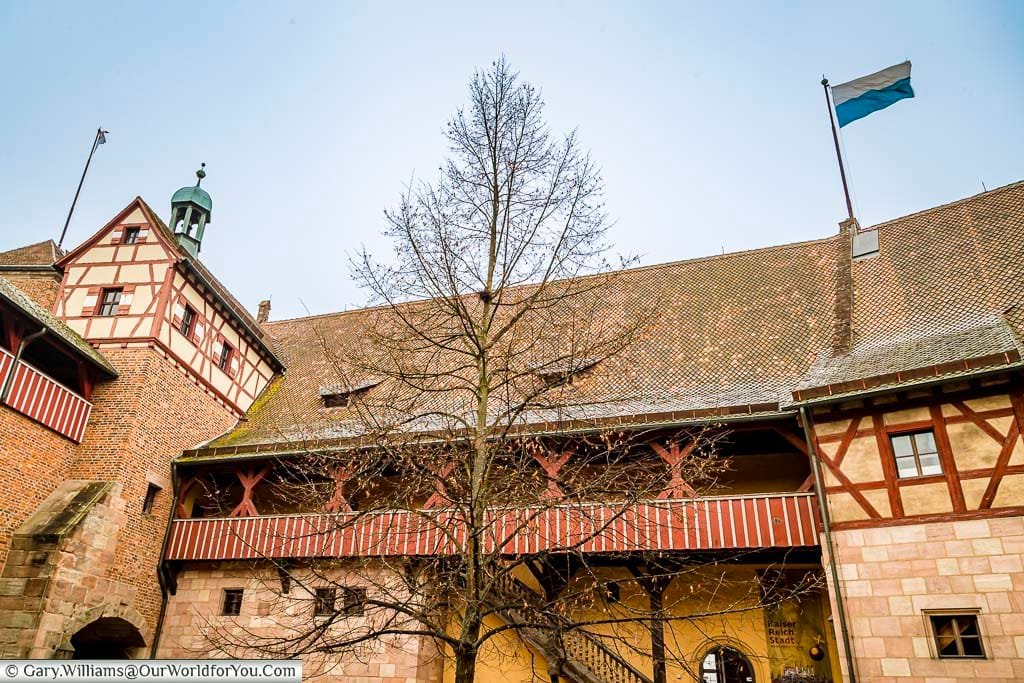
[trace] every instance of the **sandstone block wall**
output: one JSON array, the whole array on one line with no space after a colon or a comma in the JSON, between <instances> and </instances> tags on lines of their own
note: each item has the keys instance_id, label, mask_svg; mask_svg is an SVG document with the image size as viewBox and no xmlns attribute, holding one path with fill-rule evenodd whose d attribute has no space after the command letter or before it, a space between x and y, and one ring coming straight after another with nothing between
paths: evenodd
<instances>
[{"instance_id":1,"label":"sandstone block wall","mask_svg":"<svg viewBox=\"0 0 1024 683\"><path fill-rule=\"evenodd\" d=\"M10 552L0 578L0 658L68 658L74 653L69 640L80 629L101 616L116 616L133 624L146 639L150 636L148 627L133 606L136 589L126 583L110 579L108 575L118 540L118 532L124 522L123 500L118 494L118 486L106 485L100 500L89 508L84 517L67 530L60 529L60 520L70 510L65 506L70 496L81 491L87 482L67 482L42 507L29 523L14 535Z\"/></svg>"},{"instance_id":2,"label":"sandstone block wall","mask_svg":"<svg viewBox=\"0 0 1024 683\"><path fill-rule=\"evenodd\" d=\"M190 564L179 573L177 592L170 600L158 651L159 658L226 657L245 653L218 651L211 643L223 642L224 634L231 634L229 640L247 635L283 634L281 625L293 620L308 624L313 606L312 596L293 583L290 596L282 596L273 570L256 571L251 563L241 562ZM415 637L392 636L373 643L357 656L304 656L304 676L316 675L316 680L358 683L438 683L442 678L442 662L429 643ZM224 589L245 589L240 616L221 616Z\"/></svg>"},{"instance_id":3,"label":"sandstone block wall","mask_svg":"<svg viewBox=\"0 0 1024 683\"><path fill-rule=\"evenodd\" d=\"M1013 517L952 521L834 532L840 580L846 603L859 680L883 683L952 683L959 680L1001 683L1024 680L1024 517ZM935 651L927 610L977 610L986 659L939 659Z\"/></svg>"}]
</instances>

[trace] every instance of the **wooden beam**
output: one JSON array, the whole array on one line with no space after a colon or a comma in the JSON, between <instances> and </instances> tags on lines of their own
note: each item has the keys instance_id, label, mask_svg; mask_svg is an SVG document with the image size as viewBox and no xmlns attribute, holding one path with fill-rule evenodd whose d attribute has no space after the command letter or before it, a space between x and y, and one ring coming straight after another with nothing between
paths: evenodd
<instances>
[{"instance_id":1,"label":"wooden beam","mask_svg":"<svg viewBox=\"0 0 1024 683\"><path fill-rule=\"evenodd\" d=\"M932 404L929 409L933 423L937 449L950 496L954 512L966 512L966 506L961 482L955 458L952 452L945 421L941 406Z\"/></svg>"}]
</instances>

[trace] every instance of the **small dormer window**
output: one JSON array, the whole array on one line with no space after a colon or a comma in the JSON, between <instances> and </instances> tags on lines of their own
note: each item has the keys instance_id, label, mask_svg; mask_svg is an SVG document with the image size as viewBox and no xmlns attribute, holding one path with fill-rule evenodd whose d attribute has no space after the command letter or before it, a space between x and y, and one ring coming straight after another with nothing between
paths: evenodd
<instances>
[{"instance_id":1,"label":"small dormer window","mask_svg":"<svg viewBox=\"0 0 1024 683\"><path fill-rule=\"evenodd\" d=\"M196 320L196 311L190 306L186 305L182 314L179 329L182 335L188 338L191 338L193 333Z\"/></svg>"},{"instance_id":2,"label":"small dormer window","mask_svg":"<svg viewBox=\"0 0 1024 683\"><path fill-rule=\"evenodd\" d=\"M379 380L371 380L360 383L349 385L332 385L321 387L319 393L325 408L338 408L351 406L355 400L380 383Z\"/></svg>"},{"instance_id":3,"label":"small dormer window","mask_svg":"<svg viewBox=\"0 0 1024 683\"><path fill-rule=\"evenodd\" d=\"M122 243L128 245L135 244L139 241L140 233L140 227L130 227L125 229Z\"/></svg>"},{"instance_id":4,"label":"small dormer window","mask_svg":"<svg viewBox=\"0 0 1024 683\"><path fill-rule=\"evenodd\" d=\"M549 388L570 384L577 378L598 363L597 359L581 358L573 358L566 360L538 365L533 368L533 373Z\"/></svg>"}]
</instances>

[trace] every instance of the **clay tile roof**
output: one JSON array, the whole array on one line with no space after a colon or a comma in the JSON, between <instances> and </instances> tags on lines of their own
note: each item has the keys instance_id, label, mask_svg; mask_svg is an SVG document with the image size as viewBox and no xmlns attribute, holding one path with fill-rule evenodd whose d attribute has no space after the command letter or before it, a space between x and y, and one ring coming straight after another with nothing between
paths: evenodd
<instances>
[{"instance_id":1,"label":"clay tile roof","mask_svg":"<svg viewBox=\"0 0 1024 683\"><path fill-rule=\"evenodd\" d=\"M65 254L53 240L46 240L41 242L5 251L0 253L0 266L50 266Z\"/></svg>"},{"instance_id":2,"label":"clay tile roof","mask_svg":"<svg viewBox=\"0 0 1024 683\"><path fill-rule=\"evenodd\" d=\"M853 262L854 299L852 348L845 354L833 354L830 349L823 350L803 381L795 388L805 398L822 392L807 391L831 386L831 393L847 393L855 382L872 379L867 384L891 383L928 376L937 377L969 367L1015 364L1020 358L1024 316L1017 314L1024 303L1024 181L878 225L879 255Z\"/></svg>"},{"instance_id":3,"label":"clay tile roof","mask_svg":"<svg viewBox=\"0 0 1024 683\"><path fill-rule=\"evenodd\" d=\"M660 309L653 328L623 354L603 360L599 372L587 373L572 388L579 393L581 405L573 417L587 420L650 414L693 414L730 408L747 414L765 411L774 414L815 358L817 351L831 338L832 280L837 261L836 239L828 239L634 269L622 272L608 305L622 311ZM352 434L353 425L347 411L323 410L319 389L336 381L335 370L323 351L325 342L342 358L346 346L360 344L360 330L380 309L361 310L267 323L264 327L277 343L288 369L254 405L239 428L209 445L233 447L282 441L339 438ZM777 315L765 316L764 310L774 310Z\"/></svg>"},{"instance_id":4,"label":"clay tile roof","mask_svg":"<svg viewBox=\"0 0 1024 683\"><path fill-rule=\"evenodd\" d=\"M97 367L109 377L116 377L118 373L106 358L77 333L47 310L26 295L6 278L0 277L0 300L17 309L24 315L45 328L71 351Z\"/></svg>"},{"instance_id":5,"label":"clay tile roof","mask_svg":"<svg viewBox=\"0 0 1024 683\"><path fill-rule=\"evenodd\" d=\"M847 241L837 234L825 239L625 270L610 304L625 312L655 303L662 311L651 332L620 355L601 362L601 372L589 373L571 388L579 393L580 407L568 416L573 419L633 419L653 424L667 416L679 419L709 415L771 416L794 410L798 392L877 375L877 382L841 387L846 392L920 381L922 377L961 376L992 364L1019 364L1024 320L1024 182L878 225L879 255L854 262L853 346L845 355L832 352L837 273ZM354 425L345 410L324 411L318 389L338 381L323 351L325 342L343 356L345 348L360 343L360 329L375 312L367 309L267 323L265 327L289 368L254 404L237 429L211 443L205 453L241 452L256 445L351 436ZM628 387L629 400L600 400L620 394Z\"/></svg>"}]
</instances>

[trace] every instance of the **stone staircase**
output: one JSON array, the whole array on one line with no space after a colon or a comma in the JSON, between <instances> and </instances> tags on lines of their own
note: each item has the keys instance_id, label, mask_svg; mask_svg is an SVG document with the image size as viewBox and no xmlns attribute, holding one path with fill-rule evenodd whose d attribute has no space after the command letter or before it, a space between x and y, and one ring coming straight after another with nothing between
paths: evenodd
<instances>
[{"instance_id":1,"label":"stone staircase","mask_svg":"<svg viewBox=\"0 0 1024 683\"><path fill-rule=\"evenodd\" d=\"M516 631L522 639L544 655L549 664L549 671L560 675L576 683L654 683L651 679L631 665L625 659L602 643L599 638L580 630L562 631L558 628L557 618L541 609L540 596L518 580L511 577L502 582L502 605L492 605L498 615L510 624L522 626ZM535 628L527 624L537 624L541 614L552 623L552 628ZM522 604L523 608L511 607Z\"/></svg>"}]
</instances>

